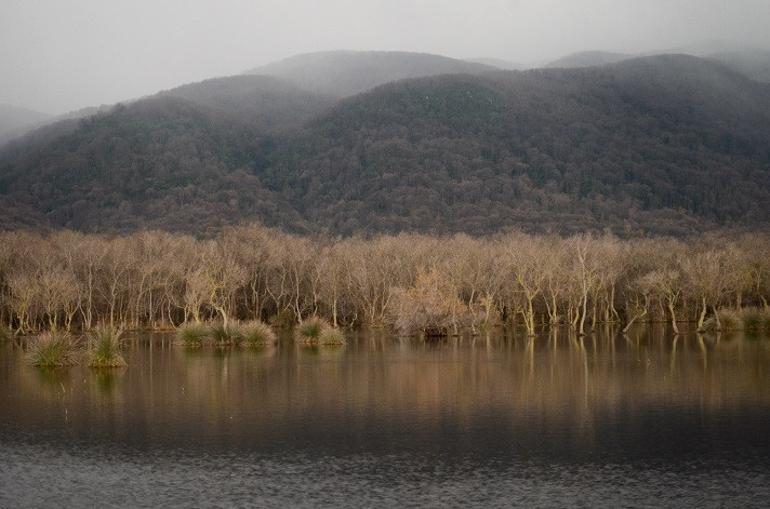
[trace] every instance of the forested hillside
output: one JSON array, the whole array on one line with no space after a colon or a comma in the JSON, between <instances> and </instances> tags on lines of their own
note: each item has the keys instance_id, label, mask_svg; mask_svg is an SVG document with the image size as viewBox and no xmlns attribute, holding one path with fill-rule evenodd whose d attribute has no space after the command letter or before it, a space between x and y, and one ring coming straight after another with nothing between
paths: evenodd
<instances>
[{"instance_id":1,"label":"forested hillside","mask_svg":"<svg viewBox=\"0 0 770 509\"><path fill-rule=\"evenodd\" d=\"M237 222L242 208L247 208L251 217L258 217L270 224L302 225L302 220L281 199L262 187L253 169L265 164L264 155L272 142L269 134L295 127L330 107L333 101L329 98L302 91L271 77L255 76L236 76L187 85L84 119L63 121L40 130L9 146L0 157L0 192L6 196L0 207L5 227L48 225L53 226L67 225L84 230L122 231L145 227L195 231Z\"/></svg>"},{"instance_id":2,"label":"forested hillside","mask_svg":"<svg viewBox=\"0 0 770 509\"><path fill-rule=\"evenodd\" d=\"M770 218L770 86L753 81L714 62L685 56L639 58L599 68L538 70L445 75L395 82L337 102L265 77L249 76L207 81L166 92L84 120L67 122L29 136L0 153L0 188L3 229L30 226L70 227L90 231L128 231L147 227L204 234L223 225L256 220L291 231L342 234L407 231L487 233L509 228L565 232L610 229L621 234L659 233L680 234L718 226L767 227Z\"/></svg>"},{"instance_id":3,"label":"forested hillside","mask_svg":"<svg viewBox=\"0 0 770 509\"><path fill-rule=\"evenodd\" d=\"M330 114L313 122L299 140L289 140L272 157L264 181L281 190L308 217L313 217L332 230L344 232L413 229L485 232L507 227L569 231L608 226L676 233L697 223L758 223L770 219L766 203L770 195L770 90L721 67L690 57L658 57L631 61L602 69L559 70L501 73L481 78L466 76L438 77L393 84L344 102Z\"/></svg>"}]
</instances>

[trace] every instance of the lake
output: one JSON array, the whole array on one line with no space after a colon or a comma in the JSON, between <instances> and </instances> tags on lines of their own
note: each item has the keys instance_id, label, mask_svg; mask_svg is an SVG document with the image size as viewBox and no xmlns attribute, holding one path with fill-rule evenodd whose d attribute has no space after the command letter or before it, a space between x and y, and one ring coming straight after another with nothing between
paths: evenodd
<instances>
[{"instance_id":1,"label":"lake","mask_svg":"<svg viewBox=\"0 0 770 509\"><path fill-rule=\"evenodd\" d=\"M210 506L449 507L566 506L599 507L763 507L770 498L770 338L740 335L671 337L660 326L639 326L627 338L608 329L581 339L563 331L534 338L502 334L429 342L397 338L383 332L353 333L344 347L308 348L283 337L277 345L258 349L205 347L194 351L175 344L169 334L128 335L125 344L126 369L96 370L81 366L47 371L26 365L19 342L0 344L0 507L206 507Z\"/></svg>"}]
</instances>

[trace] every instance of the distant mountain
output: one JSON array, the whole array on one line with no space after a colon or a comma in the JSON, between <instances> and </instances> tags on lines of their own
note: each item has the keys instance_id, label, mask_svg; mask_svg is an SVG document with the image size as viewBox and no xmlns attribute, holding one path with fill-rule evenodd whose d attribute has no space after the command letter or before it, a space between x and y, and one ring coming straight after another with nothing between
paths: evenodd
<instances>
[{"instance_id":1,"label":"distant mountain","mask_svg":"<svg viewBox=\"0 0 770 509\"><path fill-rule=\"evenodd\" d=\"M257 220L293 231L343 234L406 231L489 233L509 228L565 232L611 229L616 232L681 234L720 225L769 227L770 217L770 88L712 61L679 55L633 59L601 67L443 75L400 81L330 104L331 99L290 87L273 101L255 99L278 93L279 83L256 76L240 80L210 81L179 88L85 119L38 131L0 151L0 226L68 227L91 231L125 231L140 228L158 228L199 233L237 222Z\"/></svg>"},{"instance_id":2,"label":"distant mountain","mask_svg":"<svg viewBox=\"0 0 770 509\"><path fill-rule=\"evenodd\" d=\"M721 52L709 55L709 57L722 63L737 71L742 73L755 80L763 82L770 83L770 51L755 49L750 49L746 50L738 50L726 52Z\"/></svg>"},{"instance_id":3,"label":"distant mountain","mask_svg":"<svg viewBox=\"0 0 770 509\"><path fill-rule=\"evenodd\" d=\"M546 67L551 68L569 68L592 67L607 65L616 63L634 57L631 55L600 51L586 51L571 54L549 63Z\"/></svg>"},{"instance_id":4,"label":"distant mountain","mask_svg":"<svg viewBox=\"0 0 770 509\"><path fill-rule=\"evenodd\" d=\"M474 58L470 59L466 59L467 62L488 66L502 70L523 70L526 66L516 63L511 62L506 60L494 58Z\"/></svg>"},{"instance_id":5,"label":"distant mountain","mask_svg":"<svg viewBox=\"0 0 770 509\"><path fill-rule=\"evenodd\" d=\"M732 47L725 43L721 43L713 42L709 44L705 43L666 51L665 54L684 54L714 60L754 80L763 82L770 83L770 51L759 49L751 49ZM571 54L549 63L546 67L551 68L571 68L594 67L617 63L626 60L637 57L631 55L599 51L590 51ZM716 50L720 47L729 49Z\"/></svg>"},{"instance_id":6,"label":"distant mountain","mask_svg":"<svg viewBox=\"0 0 770 509\"><path fill-rule=\"evenodd\" d=\"M51 117L47 114L15 106L0 104L0 145L15 137L25 133L30 129L43 123Z\"/></svg>"},{"instance_id":7,"label":"distant mountain","mask_svg":"<svg viewBox=\"0 0 770 509\"><path fill-rule=\"evenodd\" d=\"M403 79L445 74L463 73L478 74L496 69L491 66L449 58L443 56L419 53L371 51L367 52L345 51L330 51L298 55L251 70L247 74L259 74L273 76L284 79L299 87L313 92L341 97L354 95L371 89L382 84Z\"/></svg>"}]
</instances>

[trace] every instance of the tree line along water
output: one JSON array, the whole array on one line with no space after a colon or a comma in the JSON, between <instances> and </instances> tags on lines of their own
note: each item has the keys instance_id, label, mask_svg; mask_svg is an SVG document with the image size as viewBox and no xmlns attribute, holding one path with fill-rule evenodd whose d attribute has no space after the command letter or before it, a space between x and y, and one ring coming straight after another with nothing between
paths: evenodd
<instances>
[{"instance_id":1,"label":"tree line along water","mask_svg":"<svg viewBox=\"0 0 770 509\"><path fill-rule=\"evenodd\" d=\"M767 298L770 294L770 236L765 234L737 235L714 233L685 238L620 238L610 235L534 235L516 232L483 237L407 234L344 238L299 236L256 225L225 229L214 237L205 239L153 230L117 236L61 231L51 233L7 232L0 234L0 318L7 328L24 335L50 329L85 332L102 323L117 328L160 329L215 320L264 321L283 328L317 317L336 327L389 327L401 334L441 335L478 332L502 324L515 325L531 335L550 325L565 325L585 334L601 323L614 322L625 328L643 321L666 321L677 333L682 322L692 322L699 330L770 329Z\"/></svg>"}]
</instances>

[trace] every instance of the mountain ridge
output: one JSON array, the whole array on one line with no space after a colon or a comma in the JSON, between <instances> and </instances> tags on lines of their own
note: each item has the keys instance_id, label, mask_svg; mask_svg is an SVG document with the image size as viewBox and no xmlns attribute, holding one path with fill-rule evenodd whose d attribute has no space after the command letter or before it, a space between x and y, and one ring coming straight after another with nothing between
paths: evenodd
<instances>
[{"instance_id":1,"label":"mountain ridge","mask_svg":"<svg viewBox=\"0 0 770 509\"><path fill-rule=\"evenodd\" d=\"M766 227L770 219L765 205L770 196L770 88L712 61L680 55L636 58L598 68L545 69L428 76L380 85L366 92L335 101L259 76L211 80L163 92L88 119L68 122L64 134L34 135L40 140L17 143L0 154L0 190L4 229L19 226L66 227L90 231L129 231L147 227L199 233L244 221L258 221L292 231L351 235L403 231L490 233L511 228L569 233L610 229L618 233L680 234L725 225ZM266 97L280 87L287 104L304 105L278 126L265 122L257 108L276 105L255 100L245 119L232 109L234 97Z\"/></svg>"}]
</instances>

